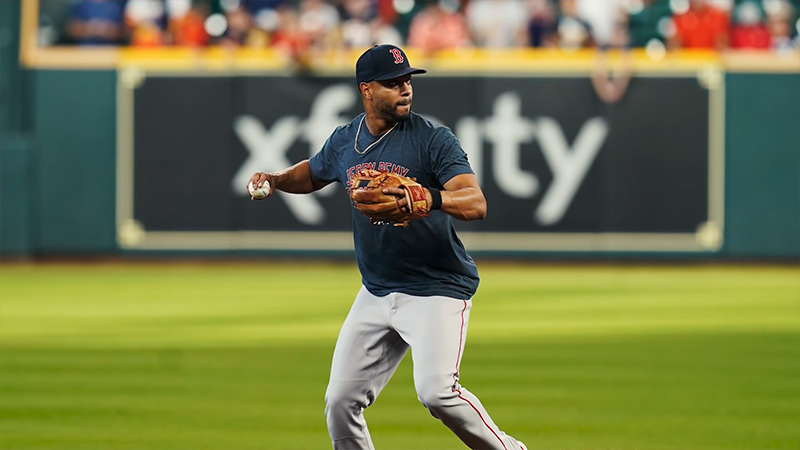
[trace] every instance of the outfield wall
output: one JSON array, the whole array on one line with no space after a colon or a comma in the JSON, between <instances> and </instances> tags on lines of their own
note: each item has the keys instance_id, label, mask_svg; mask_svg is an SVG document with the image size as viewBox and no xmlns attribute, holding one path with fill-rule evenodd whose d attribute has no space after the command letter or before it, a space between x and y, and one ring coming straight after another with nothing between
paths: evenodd
<instances>
[{"instance_id":1,"label":"outfield wall","mask_svg":"<svg viewBox=\"0 0 800 450\"><path fill-rule=\"evenodd\" d=\"M486 221L458 224L460 234L472 252L504 256L737 258L798 259L800 249L800 69L770 71L732 67L717 56L679 55L664 63L637 56L635 76L622 102L612 106L599 102L590 84L594 55L565 55L557 62L531 51L503 57L487 54L422 61L432 74L416 78L415 110L451 127L467 150L490 203L490 214ZM350 74L352 58L339 59L318 77L292 77L273 55L239 55L235 60L212 49L203 57L183 52L139 56L106 52L93 61L74 62L84 52L25 53L26 69L15 64L21 54L6 40L0 58L0 256L10 256L216 252L283 254L350 253L348 202L341 190L300 199L284 196L254 205L236 188L247 171L276 168L312 155L332 129L360 111ZM15 36L20 25L9 19L20 9L17 2L2 2L1 26Z\"/></svg>"},{"instance_id":2,"label":"outfield wall","mask_svg":"<svg viewBox=\"0 0 800 450\"><path fill-rule=\"evenodd\" d=\"M149 146L140 147L137 213L153 227L138 226L118 213L118 180L135 175L118 173L119 108L117 71L38 70L30 73L33 90L32 132L4 136L2 150L2 192L0 207L0 248L4 255L37 255L199 250L313 251L316 247L328 251L347 251L347 217L321 223L316 231L332 232L324 238L290 235L292 229L314 232L317 225L278 219L292 212L278 201L253 213L251 203L228 192L234 166L241 167L243 147L231 127L213 130L214 120L234 117L220 104L196 117L212 116L199 136L179 114L181 105L158 118L156 108L138 118L147 125L134 131ZM663 138L695 136L695 140L679 140L642 157L641 164L621 168L638 141L659 132L658 126L641 135L621 125L600 152L611 152L614 141L629 152L601 162L602 170L588 179L590 189L578 192L562 218L567 220L549 224L520 224L531 214L514 215L527 204L519 195L502 197L495 178L483 180L497 219L465 230L481 251L527 253L565 252L583 256L595 253L679 254L724 257L797 257L800 246L800 132L797 126L800 85L797 74L760 74L732 73L725 75L723 224L721 241L710 230L695 230L714 213L705 190L709 181L704 134L715 126L696 111L708 107L704 99L694 106L682 101L671 106L687 109L663 112L670 125ZM697 247L677 240L680 250L655 246L630 249L612 241L614 232L630 234L660 234L667 243L670 235L698 236ZM499 83L479 77L458 80L482 91L494 104L470 105L467 109L490 113L498 98L487 91L503 92L509 83L525 83L518 77ZM220 103L240 89L269 90L269 86L247 77L257 87L243 88L239 77L222 80L209 78L201 89L222 84L231 91L216 97ZM574 142L583 125L596 111L577 116L569 110L561 121L567 141ZM553 248L536 236L548 238L550 232L567 239L571 233L598 237ZM265 118L265 128L282 116L271 103L249 102ZM544 84L563 83L566 92L584 90L587 80L548 77ZM184 189L171 189L169 182L187 186L186 181L210 179L198 196ZM180 78L150 92L149 109L159 104L152 101L182 85ZM295 248L270 244L272 238L312 242ZM642 79L643 92L659 93L658 78ZM332 212L346 203L337 195L323 199ZM619 192L635 210L614 203L615 197L597 192ZM615 206L628 220L616 221L603 212ZM520 248L511 249L504 239L490 240L508 232ZM285 78L282 92L304 87ZM432 88L442 90L452 79L435 79ZM543 164L542 156L525 156L532 167ZM652 164L669 165L675 158L682 165L660 170ZM344 80L316 80L329 88ZM440 108L437 114L447 119L453 108ZM696 152L679 152L681 145L696 146ZM420 104L425 95L421 81L417 87ZM216 136L216 145L206 148L201 144ZM545 101L551 110L559 106L558 99ZM637 167L652 171L636 179ZM647 141L642 151L650 151L657 141ZM354 103L346 111L348 117L358 109ZM618 185L619 179L636 178L628 184ZM186 109L184 114L193 118L198 112ZM674 187L669 184L673 177L682 178ZM146 240L148 233L156 231L155 240ZM195 92L188 89L183 98L192 98ZM671 196L682 185L688 190ZM629 95L637 95L636 80ZM120 163L123 173L132 167ZM303 157L286 151L294 160ZM546 117L542 111L529 117ZM218 166L221 174L208 173ZM497 204L509 205L505 212Z\"/></svg>"}]
</instances>

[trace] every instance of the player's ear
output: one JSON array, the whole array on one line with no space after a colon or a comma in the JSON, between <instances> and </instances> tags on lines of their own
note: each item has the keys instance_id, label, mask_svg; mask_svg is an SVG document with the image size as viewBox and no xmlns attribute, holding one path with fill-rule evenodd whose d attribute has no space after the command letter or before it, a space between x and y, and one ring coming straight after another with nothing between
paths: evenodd
<instances>
[{"instance_id":1,"label":"player's ear","mask_svg":"<svg viewBox=\"0 0 800 450\"><path fill-rule=\"evenodd\" d=\"M360 91L362 96L367 99L371 99L372 97L371 87L370 83L365 82L361 82L359 86Z\"/></svg>"}]
</instances>

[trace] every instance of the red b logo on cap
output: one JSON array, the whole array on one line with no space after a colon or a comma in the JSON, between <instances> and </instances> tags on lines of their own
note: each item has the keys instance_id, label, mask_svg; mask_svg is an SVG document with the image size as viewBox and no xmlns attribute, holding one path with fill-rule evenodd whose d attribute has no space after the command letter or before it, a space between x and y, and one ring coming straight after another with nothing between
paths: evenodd
<instances>
[{"instance_id":1,"label":"red b logo on cap","mask_svg":"<svg viewBox=\"0 0 800 450\"><path fill-rule=\"evenodd\" d=\"M399 49L395 48L392 48L388 51L394 56L395 62L395 64L400 64L404 62L404 60L403 55Z\"/></svg>"}]
</instances>

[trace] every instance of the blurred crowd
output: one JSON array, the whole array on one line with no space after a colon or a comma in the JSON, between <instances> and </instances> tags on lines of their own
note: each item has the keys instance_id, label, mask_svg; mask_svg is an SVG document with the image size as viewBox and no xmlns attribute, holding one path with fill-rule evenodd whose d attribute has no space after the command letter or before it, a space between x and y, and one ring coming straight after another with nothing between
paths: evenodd
<instances>
[{"instance_id":1,"label":"blurred crowd","mask_svg":"<svg viewBox=\"0 0 800 450\"><path fill-rule=\"evenodd\" d=\"M539 47L569 49L645 47L648 51L663 52L676 48L729 49L754 49L779 52L800 50L799 0L67 0L40 0L39 45L125 45L139 47L184 46L271 47L296 56L343 49L363 49L378 43L405 45L429 53L450 49L482 48L493 49Z\"/></svg>"}]
</instances>

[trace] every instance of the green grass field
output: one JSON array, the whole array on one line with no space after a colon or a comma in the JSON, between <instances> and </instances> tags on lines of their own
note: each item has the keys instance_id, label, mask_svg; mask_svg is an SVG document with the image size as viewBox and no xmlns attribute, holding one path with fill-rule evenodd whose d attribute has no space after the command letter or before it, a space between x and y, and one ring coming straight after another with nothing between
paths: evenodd
<instances>
[{"instance_id":1,"label":"green grass field","mask_svg":"<svg viewBox=\"0 0 800 450\"><path fill-rule=\"evenodd\" d=\"M107 450L169 450L330 449L323 413L323 398L335 336L361 281L354 265L305 263L174 263L164 264L0 265L0 449ZM501 428L527 443L531 450L733 450L800 449L800 269L796 266L584 266L508 265L481 263L482 284L475 298L461 382L478 395ZM366 416L378 449L456 449L465 448L415 400L409 357Z\"/></svg>"}]
</instances>

